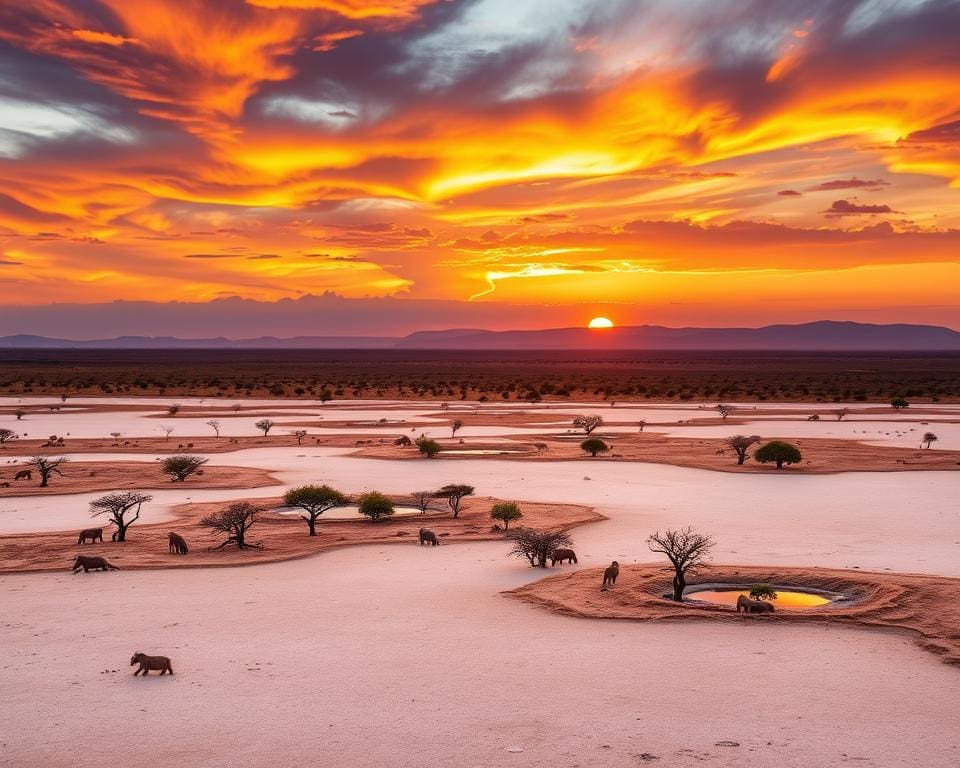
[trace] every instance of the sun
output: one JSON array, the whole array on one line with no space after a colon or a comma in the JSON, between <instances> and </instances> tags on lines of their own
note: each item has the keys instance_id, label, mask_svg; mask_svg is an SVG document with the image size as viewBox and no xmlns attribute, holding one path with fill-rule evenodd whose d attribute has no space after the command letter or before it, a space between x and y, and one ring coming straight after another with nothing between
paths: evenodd
<instances>
[{"instance_id":1,"label":"sun","mask_svg":"<svg viewBox=\"0 0 960 768\"><path fill-rule=\"evenodd\" d=\"M612 321L605 317L595 317L588 323L588 328L593 329L602 329L615 327Z\"/></svg>"}]
</instances>

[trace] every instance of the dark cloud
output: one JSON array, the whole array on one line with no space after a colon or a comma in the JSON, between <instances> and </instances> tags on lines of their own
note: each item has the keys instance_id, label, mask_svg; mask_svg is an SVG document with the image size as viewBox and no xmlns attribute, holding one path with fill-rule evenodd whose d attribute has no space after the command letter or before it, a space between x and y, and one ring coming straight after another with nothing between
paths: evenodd
<instances>
[{"instance_id":1,"label":"dark cloud","mask_svg":"<svg viewBox=\"0 0 960 768\"><path fill-rule=\"evenodd\" d=\"M218 259L226 259L235 258L237 254L213 254L201 253L199 254L187 254L182 258L191 259L199 259L203 260Z\"/></svg>"},{"instance_id":2,"label":"dark cloud","mask_svg":"<svg viewBox=\"0 0 960 768\"><path fill-rule=\"evenodd\" d=\"M802 196L802 193L798 191L789 189L778 191L777 195L785 197L798 197Z\"/></svg>"},{"instance_id":3,"label":"dark cloud","mask_svg":"<svg viewBox=\"0 0 960 768\"><path fill-rule=\"evenodd\" d=\"M809 191L832 191L846 189L859 189L874 190L889 186L889 182L880 179L870 180L864 180L853 177L849 179L839 179L827 181L810 188Z\"/></svg>"},{"instance_id":4,"label":"dark cloud","mask_svg":"<svg viewBox=\"0 0 960 768\"><path fill-rule=\"evenodd\" d=\"M834 201L830 207L822 212L829 216L840 216L870 214L885 214L894 212L888 205L882 204L859 204L843 199Z\"/></svg>"}]
</instances>

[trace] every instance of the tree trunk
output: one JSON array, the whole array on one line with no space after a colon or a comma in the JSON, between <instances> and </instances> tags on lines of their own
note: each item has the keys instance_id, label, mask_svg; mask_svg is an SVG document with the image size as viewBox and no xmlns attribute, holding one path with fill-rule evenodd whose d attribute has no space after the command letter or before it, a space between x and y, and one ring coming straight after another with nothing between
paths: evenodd
<instances>
[{"instance_id":1,"label":"tree trunk","mask_svg":"<svg viewBox=\"0 0 960 768\"><path fill-rule=\"evenodd\" d=\"M673 580L673 600L677 602L683 602L683 595L686 585L685 579L683 573L677 573Z\"/></svg>"},{"instance_id":2,"label":"tree trunk","mask_svg":"<svg viewBox=\"0 0 960 768\"><path fill-rule=\"evenodd\" d=\"M40 487L48 487L48 477L45 475L41 475L41 480L39 488Z\"/></svg>"},{"instance_id":3,"label":"tree trunk","mask_svg":"<svg viewBox=\"0 0 960 768\"><path fill-rule=\"evenodd\" d=\"M315 523L316 522L315 518L311 516L307 520L309 532L309 536L316 536Z\"/></svg>"},{"instance_id":4,"label":"tree trunk","mask_svg":"<svg viewBox=\"0 0 960 768\"><path fill-rule=\"evenodd\" d=\"M117 525L116 540L118 542L125 542L126 526Z\"/></svg>"},{"instance_id":5,"label":"tree trunk","mask_svg":"<svg viewBox=\"0 0 960 768\"><path fill-rule=\"evenodd\" d=\"M776 464L778 469L781 469L783 465L783 460L777 460Z\"/></svg>"}]
</instances>

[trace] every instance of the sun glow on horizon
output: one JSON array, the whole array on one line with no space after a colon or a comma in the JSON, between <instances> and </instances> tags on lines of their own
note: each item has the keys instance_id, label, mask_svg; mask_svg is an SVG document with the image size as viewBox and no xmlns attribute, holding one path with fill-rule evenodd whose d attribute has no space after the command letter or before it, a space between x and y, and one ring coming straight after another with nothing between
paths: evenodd
<instances>
[{"instance_id":1,"label":"sun glow on horizon","mask_svg":"<svg viewBox=\"0 0 960 768\"><path fill-rule=\"evenodd\" d=\"M613 322L609 319L603 316L594 318L588 323L588 328L593 329L604 329L613 328L614 326Z\"/></svg>"}]
</instances>

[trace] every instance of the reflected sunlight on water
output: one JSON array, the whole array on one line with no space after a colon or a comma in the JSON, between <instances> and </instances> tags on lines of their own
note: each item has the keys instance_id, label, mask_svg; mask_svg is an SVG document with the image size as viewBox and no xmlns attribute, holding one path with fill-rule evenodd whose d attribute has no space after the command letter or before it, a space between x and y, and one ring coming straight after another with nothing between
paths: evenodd
<instances>
[{"instance_id":1,"label":"reflected sunlight on water","mask_svg":"<svg viewBox=\"0 0 960 768\"><path fill-rule=\"evenodd\" d=\"M777 608L798 609L805 609L817 607L830 603L832 598L822 595L795 591L777 590L777 598L771 601ZM690 599L702 601L720 605L736 606L739 595L750 596L750 589L734 589L687 591L684 596Z\"/></svg>"}]
</instances>

